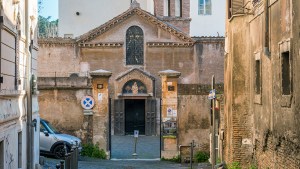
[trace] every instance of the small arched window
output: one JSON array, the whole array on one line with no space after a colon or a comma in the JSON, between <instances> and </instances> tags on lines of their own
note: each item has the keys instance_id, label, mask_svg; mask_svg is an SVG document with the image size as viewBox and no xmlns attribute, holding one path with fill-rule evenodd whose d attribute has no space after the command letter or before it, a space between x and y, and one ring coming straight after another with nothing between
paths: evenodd
<instances>
[{"instance_id":1,"label":"small arched window","mask_svg":"<svg viewBox=\"0 0 300 169\"><path fill-rule=\"evenodd\" d=\"M144 63L144 37L143 32L141 28L137 26L132 26L127 30L126 35L126 65L143 65Z\"/></svg>"},{"instance_id":2,"label":"small arched window","mask_svg":"<svg viewBox=\"0 0 300 169\"><path fill-rule=\"evenodd\" d=\"M131 80L127 82L126 82L124 86L123 85L122 93L125 94L135 94L133 95L139 94L143 94L147 93L147 89L144 83L138 80Z\"/></svg>"}]
</instances>

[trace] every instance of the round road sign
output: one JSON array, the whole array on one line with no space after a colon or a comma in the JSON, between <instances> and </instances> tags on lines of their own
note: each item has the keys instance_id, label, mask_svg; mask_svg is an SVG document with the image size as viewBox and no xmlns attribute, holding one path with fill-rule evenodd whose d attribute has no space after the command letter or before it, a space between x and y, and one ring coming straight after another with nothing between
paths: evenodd
<instances>
[{"instance_id":1,"label":"round road sign","mask_svg":"<svg viewBox=\"0 0 300 169\"><path fill-rule=\"evenodd\" d=\"M81 105L84 109L88 110L93 108L95 103L94 99L90 96L84 96L81 101Z\"/></svg>"}]
</instances>

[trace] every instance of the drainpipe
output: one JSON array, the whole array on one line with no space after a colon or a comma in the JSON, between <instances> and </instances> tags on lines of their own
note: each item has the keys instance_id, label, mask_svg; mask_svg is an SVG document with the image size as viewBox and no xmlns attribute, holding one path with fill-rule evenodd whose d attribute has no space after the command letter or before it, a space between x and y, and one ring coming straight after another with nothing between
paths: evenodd
<instances>
[{"instance_id":1,"label":"drainpipe","mask_svg":"<svg viewBox=\"0 0 300 169\"><path fill-rule=\"evenodd\" d=\"M268 0L265 0L264 3L265 20L265 37L264 52L265 55L270 56L271 52L270 54L269 38L269 10L268 6L269 6Z\"/></svg>"},{"instance_id":2,"label":"drainpipe","mask_svg":"<svg viewBox=\"0 0 300 169\"><path fill-rule=\"evenodd\" d=\"M33 136L32 131L32 100L31 81L31 59L30 42L31 44L30 37L30 18L29 14L30 0L25 0L25 38L26 36L25 43L26 61L26 90L27 106L27 110L26 114L27 118L27 163L27 169L33 169L33 162L32 137Z\"/></svg>"}]
</instances>

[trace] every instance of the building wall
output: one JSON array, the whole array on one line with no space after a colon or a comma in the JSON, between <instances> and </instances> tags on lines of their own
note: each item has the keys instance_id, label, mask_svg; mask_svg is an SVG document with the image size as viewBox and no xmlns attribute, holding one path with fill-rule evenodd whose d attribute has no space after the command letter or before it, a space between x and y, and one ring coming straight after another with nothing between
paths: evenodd
<instances>
[{"instance_id":1,"label":"building wall","mask_svg":"<svg viewBox=\"0 0 300 169\"><path fill-rule=\"evenodd\" d=\"M224 36L225 34L225 18L226 0L211 0L212 6L212 14L210 15L199 15L198 12L198 6L199 0L190 0L190 18L192 19L190 25L190 35L193 36Z\"/></svg>"},{"instance_id":2,"label":"building wall","mask_svg":"<svg viewBox=\"0 0 300 169\"><path fill-rule=\"evenodd\" d=\"M219 82L223 82L223 64L224 38L215 38L193 39L197 42L192 45L185 45L184 41L177 35L153 23L152 20L145 19L136 14L121 21L112 20L112 23L119 23L111 26L104 32L98 34L87 41L82 42L78 39L61 38L39 39L40 49L38 60L39 67L38 71L39 79L39 89L40 91L39 102L42 112L40 116L48 120L64 132L79 136L85 141L89 141L90 137L85 134L90 134L94 143L100 142L101 148L108 150L106 145L108 129L108 110L101 110L101 106L93 109L95 117L94 121L87 119L81 106L80 101L84 94L89 95L91 89L89 85L90 81L94 82L94 77L90 78L89 74L94 71L102 69L112 73L108 81L108 88L109 96L112 100L111 111L114 112L114 99L118 99L121 94L122 85L128 80L137 79L142 80L149 89L148 98L154 99L158 99L162 97L162 87L161 76L159 76L159 71L171 69L181 73L178 82L180 84L189 84L210 83L211 72L215 73L218 78ZM138 26L143 30L144 38L144 65L126 65L126 31L133 25ZM83 83L81 80L75 81L70 80L74 73L78 74L79 78L87 78ZM72 114L76 120L67 117L61 118L63 116L68 116ZM194 101L192 105L197 104L197 97L193 97ZM112 122L111 127L114 128L114 117L111 118ZM90 130L89 125L93 125L92 132L86 132ZM103 43L108 45L96 46ZM181 44L180 46L172 45L173 44ZM82 35L81 39L88 35ZM63 102L64 98L68 103ZM59 114L65 114L60 117ZM176 144L174 148L178 148Z\"/></svg>"},{"instance_id":3,"label":"building wall","mask_svg":"<svg viewBox=\"0 0 300 169\"><path fill-rule=\"evenodd\" d=\"M59 37L71 37L73 38L83 34L105 23L129 9L131 5L131 0L125 0L121 1L117 0L111 0L93 1L89 0L85 1L75 0L65 0L63 1L59 1L59 20L58 31ZM170 10L171 14L170 16L164 16L164 0L136 0L140 4L140 8L152 14L173 25L179 29L189 35L190 29L190 4L189 0L182 0L182 17L175 16L175 5L174 0L171 0ZM79 11L79 15L75 14Z\"/></svg>"},{"instance_id":4,"label":"building wall","mask_svg":"<svg viewBox=\"0 0 300 169\"><path fill-rule=\"evenodd\" d=\"M6 168L27 168L28 161L27 150L28 145L27 124L27 91L26 89L28 80L26 74L28 66L30 66L29 70L36 76L37 64L37 39L36 35L37 9L37 0L28 0L28 7L26 7L25 1L18 1L8 0L0 2L1 17L0 36L0 69L0 77L4 79L0 84L0 141L3 147L0 152L0 156L4 158L0 163L1 167ZM36 126L36 131L32 128L33 135L30 139L34 145L32 155L31 154L32 160L31 162L33 166L39 166L39 125ZM36 94L32 94L32 119L35 119L38 125L39 124L38 104ZM30 61L32 65L28 65L29 50L28 51L31 40L33 40ZM28 16L26 16L26 12L28 12Z\"/></svg>"},{"instance_id":5,"label":"building wall","mask_svg":"<svg viewBox=\"0 0 300 169\"><path fill-rule=\"evenodd\" d=\"M78 0L65 0L63 1L59 1L59 36L63 38L65 34L73 34L73 37L76 37L87 32L92 29L97 27L103 24L111 19L116 16L126 11L130 6L131 0L104 0L98 1L88 0L84 1ZM153 0L137 0L140 4L141 8L153 14L154 5ZM79 15L75 14L79 11Z\"/></svg>"},{"instance_id":6,"label":"building wall","mask_svg":"<svg viewBox=\"0 0 300 169\"><path fill-rule=\"evenodd\" d=\"M298 49L299 45L299 38L298 34L299 30L299 1L293 0L284 0L274 1L270 0L268 5L269 17L269 40L266 41L265 26L265 18L264 1L259 1L255 3L247 5L247 8L252 10L254 15L233 16L226 20L226 32L227 36L225 42L225 101L225 139L224 156L227 163L235 161L241 162L244 167L250 166L251 164L256 165L260 168L297 168L300 162L299 153L296 147L299 147L299 126L299 105L298 98L299 92L296 88L299 76L297 72L299 53ZM282 52L290 51L290 58L291 76L293 89L291 95L282 95L282 65L281 61L282 57ZM260 59L261 67L261 85L256 85L256 78L257 76L255 64ZM269 46L270 54L264 52L265 42L269 42ZM256 86L260 87L260 93L255 93Z\"/></svg>"}]
</instances>

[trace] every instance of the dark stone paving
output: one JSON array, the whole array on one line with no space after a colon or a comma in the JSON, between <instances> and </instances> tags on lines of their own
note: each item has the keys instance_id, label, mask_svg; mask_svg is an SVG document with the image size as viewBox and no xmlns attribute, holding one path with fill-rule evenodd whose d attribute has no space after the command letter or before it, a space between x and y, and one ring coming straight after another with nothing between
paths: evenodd
<instances>
[{"instance_id":1,"label":"dark stone paving","mask_svg":"<svg viewBox=\"0 0 300 169\"><path fill-rule=\"evenodd\" d=\"M160 137L158 136L139 136L137 141L137 145L136 152L138 154L137 159L159 159L160 157ZM134 146L135 138L132 136L127 135L125 136L112 136L111 139L112 143L111 148L112 149L111 154L111 159L134 159L134 156L131 155L134 153Z\"/></svg>"},{"instance_id":2,"label":"dark stone paving","mask_svg":"<svg viewBox=\"0 0 300 169\"><path fill-rule=\"evenodd\" d=\"M135 160L103 160L95 159L91 158L81 157L79 163L79 169L190 169L189 165L182 165L182 164L165 161ZM44 167L43 165L43 169L55 169L55 165L60 161L56 159L46 158L45 161L46 161ZM210 165L206 163L205 163L194 164L193 169L211 169Z\"/></svg>"}]
</instances>

